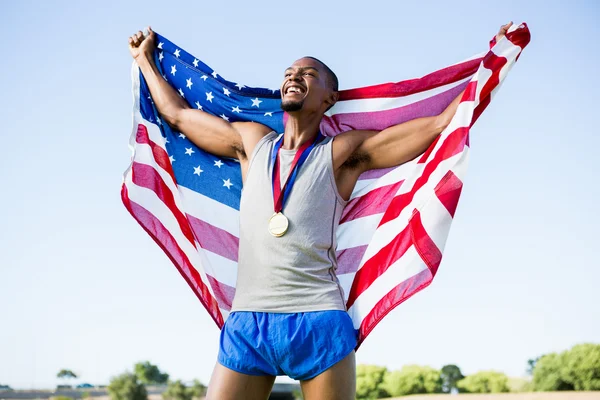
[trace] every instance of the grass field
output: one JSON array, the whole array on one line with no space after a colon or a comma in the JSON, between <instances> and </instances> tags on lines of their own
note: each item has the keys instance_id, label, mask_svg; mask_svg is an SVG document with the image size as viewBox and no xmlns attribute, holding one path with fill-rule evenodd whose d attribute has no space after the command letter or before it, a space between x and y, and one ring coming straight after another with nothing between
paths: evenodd
<instances>
[{"instance_id":1,"label":"grass field","mask_svg":"<svg viewBox=\"0 0 600 400\"><path fill-rule=\"evenodd\" d=\"M395 399L400 400L600 400L600 391L594 392L545 392L523 393L486 394L471 394L449 395L416 395L392 398ZM393 400L391 398L386 400Z\"/></svg>"}]
</instances>

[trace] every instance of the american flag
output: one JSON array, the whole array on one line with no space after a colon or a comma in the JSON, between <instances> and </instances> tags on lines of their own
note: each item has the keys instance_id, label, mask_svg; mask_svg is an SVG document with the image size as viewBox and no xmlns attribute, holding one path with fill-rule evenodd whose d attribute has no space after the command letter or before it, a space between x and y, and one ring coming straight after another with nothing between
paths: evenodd
<instances>
[{"instance_id":1,"label":"american flag","mask_svg":"<svg viewBox=\"0 0 600 400\"><path fill-rule=\"evenodd\" d=\"M524 24L512 26L506 36L497 43L492 39L489 51L417 79L341 91L339 101L325 116L321 124L321 133L331 136L353 129L379 130L415 118L439 114L461 91L466 90L452 122L423 155L398 167L367 172L361 176L343 213L337 233L338 278L345 292L348 311L359 334L359 345L383 317L403 301L430 284L440 264L444 247L461 191L468 158L470 128L487 106L530 38L528 27ZM240 167L237 160L216 157L199 149L182 133L174 131L160 119L142 75L134 61L132 68L134 103L131 140L132 161L124 176L121 199L131 214L166 253L220 328L229 314L235 292L239 236L239 207L242 185ZM280 91L253 87L226 80L201 61L158 34L155 61L164 77L191 106L230 121L255 121L283 133L285 114L280 110Z\"/></svg>"}]
</instances>

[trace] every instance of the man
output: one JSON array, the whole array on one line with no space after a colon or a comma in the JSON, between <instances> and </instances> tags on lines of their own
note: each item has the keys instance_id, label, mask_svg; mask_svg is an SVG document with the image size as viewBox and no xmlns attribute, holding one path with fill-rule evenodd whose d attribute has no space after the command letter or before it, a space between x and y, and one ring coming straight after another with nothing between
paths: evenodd
<instances>
[{"instance_id":1,"label":"man","mask_svg":"<svg viewBox=\"0 0 600 400\"><path fill-rule=\"evenodd\" d=\"M300 58L286 69L281 87L281 108L289 114L283 135L255 122L230 122L191 107L162 77L153 61L155 35L149 27L147 37L141 31L129 38L130 51L142 71L158 111L167 123L205 151L223 157L237 158L240 163L244 185L240 206L239 262L235 296L230 314L221 331L219 356L208 389L207 399L267 399L277 375L287 375L300 381L304 399L355 399L355 349L357 336L345 306L343 291L336 276L336 231L342 212L360 175L367 170L398 166L422 154L450 122L460 101L462 93L438 116L415 119L386 129L380 132L355 130L342 133L334 139L320 136L319 126L324 114L338 100L338 79L323 62L311 57ZM501 27L497 37L498 41L510 27L511 23Z\"/></svg>"}]
</instances>

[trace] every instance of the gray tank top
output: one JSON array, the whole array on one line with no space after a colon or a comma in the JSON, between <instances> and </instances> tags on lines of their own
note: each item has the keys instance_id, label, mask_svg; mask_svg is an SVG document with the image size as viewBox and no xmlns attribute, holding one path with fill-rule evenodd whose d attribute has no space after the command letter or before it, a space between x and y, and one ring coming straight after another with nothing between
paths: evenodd
<instances>
[{"instance_id":1,"label":"gray tank top","mask_svg":"<svg viewBox=\"0 0 600 400\"><path fill-rule=\"evenodd\" d=\"M271 152L279 135L272 131L258 143L251 157L246 178L242 192L240 208L240 232L238 266L236 289L231 311L253 311L291 313L324 310L346 310L343 290L336 276L336 231L345 203L337 191L332 164L332 138L326 138L315 146L299 170L292 190L283 207L283 214L289 219L289 229L283 237L273 237L268 230L268 222L273 213L272 177ZM296 151L280 149L281 184L285 182Z\"/></svg>"}]
</instances>

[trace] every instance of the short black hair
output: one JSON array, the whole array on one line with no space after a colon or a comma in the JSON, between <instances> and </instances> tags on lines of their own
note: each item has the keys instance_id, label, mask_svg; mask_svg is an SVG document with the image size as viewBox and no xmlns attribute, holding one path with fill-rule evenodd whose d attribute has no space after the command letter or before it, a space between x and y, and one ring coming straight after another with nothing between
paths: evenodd
<instances>
[{"instance_id":1,"label":"short black hair","mask_svg":"<svg viewBox=\"0 0 600 400\"><path fill-rule=\"evenodd\" d=\"M304 58L309 58L314 60L320 63L325 69L327 73L329 82L333 91L337 92L339 89L339 83L338 79L336 75L325 63L318 59L314 57L310 56L302 57Z\"/></svg>"}]
</instances>

